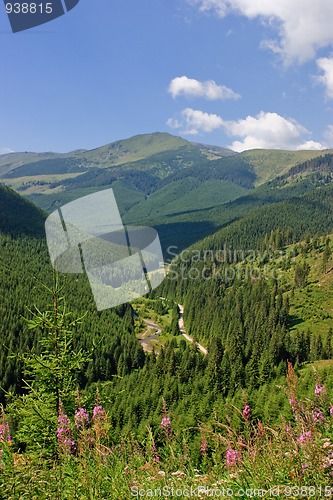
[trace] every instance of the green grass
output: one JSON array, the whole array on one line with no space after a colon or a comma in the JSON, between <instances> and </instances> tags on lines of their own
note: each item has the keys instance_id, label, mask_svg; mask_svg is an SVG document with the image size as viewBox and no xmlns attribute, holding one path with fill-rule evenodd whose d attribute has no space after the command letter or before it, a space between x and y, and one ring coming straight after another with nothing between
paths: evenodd
<instances>
[{"instance_id":1,"label":"green grass","mask_svg":"<svg viewBox=\"0 0 333 500\"><path fill-rule=\"evenodd\" d=\"M138 161L159 153L180 148L189 145L188 141L167 133L154 133L152 134L143 134L119 141L82 153L82 157L100 165L107 164L108 166L113 165L122 165L126 163Z\"/></svg>"},{"instance_id":2,"label":"green grass","mask_svg":"<svg viewBox=\"0 0 333 500\"><path fill-rule=\"evenodd\" d=\"M154 348L156 352L159 352L161 346L164 346L166 342L171 340L175 337L167 330L170 328L172 320L172 309L170 309L167 301L160 299L151 299L143 297L132 302L132 306L137 316L135 319L135 330L138 339L142 339L144 333L147 329L147 325L144 323L143 319L151 320L162 328L162 332L157 339L150 342L150 346ZM162 303L168 308L166 314L160 314L153 309L158 303ZM152 329L151 334L155 333Z\"/></svg>"},{"instance_id":3,"label":"green grass","mask_svg":"<svg viewBox=\"0 0 333 500\"><path fill-rule=\"evenodd\" d=\"M56 182L75 178L83 173L68 173L66 174L49 174L32 176L28 176L16 178L3 178L2 182L8 185L14 189L18 191L25 196L41 193L44 195L47 194L53 194L57 191L53 187L51 190L50 185Z\"/></svg>"},{"instance_id":4,"label":"green grass","mask_svg":"<svg viewBox=\"0 0 333 500\"><path fill-rule=\"evenodd\" d=\"M250 150L242 153L239 155L249 161L252 166L253 166L257 176L256 184L258 185L269 181L282 174L287 172L291 167L297 164L328 153L333 152L333 150L317 151L314 150L310 151L295 151L273 150L261 150Z\"/></svg>"},{"instance_id":5,"label":"green grass","mask_svg":"<svg viewBox=\"0 0 333 500\"><path fill-rule=\"evenodd\" d=\"M169 307L167 313L162 315L158 313L154 310L154 306L159 302L168 306L168 302L162 299L151 299L146 297L142 297L131 302L131 304L135 312L142 318L151 320L155 322L164 328L171 325L171 310Z\"/></svg>"}]
</instances>

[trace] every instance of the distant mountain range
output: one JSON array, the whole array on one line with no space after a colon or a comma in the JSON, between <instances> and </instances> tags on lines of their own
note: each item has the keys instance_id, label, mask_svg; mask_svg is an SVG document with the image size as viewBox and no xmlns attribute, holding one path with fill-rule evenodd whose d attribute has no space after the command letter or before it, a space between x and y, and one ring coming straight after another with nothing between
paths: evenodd
<instances>
[{"instance_id":1,"label":"distant mountain range","mask_svg":"<svg viewBox=\"0 0 333 500\"><path fill-rule=\"evenodd\" d=\"M302 195L320 186L331 182L331 164L333 150L312 151L255 150L238 153L221 147L191 142L166 133L154 133L136 136L109 144L93 150L79 150L64 154L50 153L13 153L0 156L0 182L8 185L48 212L61 205L80 197L112 186L125 224L148 224L158 228L164 247L174 243L180 249L240 218L255 207L285 200L296 195Z\"/></svg>"}]
</instances>

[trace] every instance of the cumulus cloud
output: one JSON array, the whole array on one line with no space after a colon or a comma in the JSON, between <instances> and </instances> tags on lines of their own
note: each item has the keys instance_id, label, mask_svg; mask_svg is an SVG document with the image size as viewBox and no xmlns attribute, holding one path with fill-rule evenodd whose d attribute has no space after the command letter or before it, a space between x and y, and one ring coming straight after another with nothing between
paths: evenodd
<instances>
[{"instance_id":1,"label":"cumulus cloud","mask_svg":"<svg viewBox=\"0 0 333 500\"><path fill-rule=\"evenodd\" d=\"M235 13L245 16L250 19L258 18L277 29L277 37L273 40L267 41L264 45L282 56L287 64L297 60L302 63L314 57L318 49L333 44L333 32L332 28L333 10L333 0L206 0L187 0L193 5L197 6L201 12L213 12L222 18L229 13Z\"/></svg>"},{"instance_id":2,"label":"cumulus cloud","mask_svg":"<svg viewBox=\"0 0 333 500\"><path fill-rule=\"evenodd\" d=\"M326 145L323 144L316 141L309 140L297 146L295 149L300 150L321 150L326 149Z\"/></svg>"},{"instance_id":3,"label":"cumulus cloud","mask_svg":"<svg viewBox=\"0 0 333 500\"><path fill-rule=\"evenodd\" d=\"M228 147L233 150L239 152L250 149L288 149L292 150L301 149L311 149L320 150L324 148L322 144L309 139L310 132L304 127L296 121L290 118L285 118L273 112L261 112L256 116L248 116L244 119L229 121L223 120L223 118L215 114L211 114L198 110L188 108L182 111L178 118L172 118L167 121L168 125L174 128L183 129L180 133L187 134L197 134L200 132L209 132L222 127L227 134L235 139Z\"/></svg>"},{"instance_id":4,"label":"cumulus cloud","mask_svg":"<svg viewBox=\"0 0 333 500\"><path fill-rule=\"evenodd\" d=\"M200 110L195 110L191 108L185 108L180 114L180 118L171 118L166 122L171 128L182 129L181 133L190 135L194 135L200 132L210 132L216 129L221 127L224 123L221 117L215 114L211 114Z\"/></svg>"},{"instance_id":5,"label":"cumulus cloud","mask_svg":"<svg viewBox=\"0 0 333 500\"><path fill-rule=\"evenodd\" d=\"M226 130L229 135L242 138L242 141L236 140L229 146L236 151L241 151L247 149L263 148L268 149L298 149L304 142L302 139L303 136L308 134L308 131L301 125L294 120L285 118L275 113L262 111L255 117L251 116L235 121L226 122L225 126Z\"/></svg>"},{"instance_id":6,"label":"cumulus cloud","mask_svg":"<svg viewBox=\"0 0 333 500\"><path fill-rule=\"evenodd\" d=\"M210 100L217 100L236 99L240 98L240 95L236 93L231 89L223 85L219 85L213 80L204 81L202 82L198 80L189 78L185 76L173 78L168 86L168 91L172 96L174 98L180 95L183 95L188 98L201 97Z\"/></svg>"},{"instance_id":7,"label":"cumulus cloud","mask_svg":"<svg viewBox=\"0 0 333 500\"><path fill-rule=\"evenodd\" d=\"M323 74L317 78L317 81L325 86L327 97L333 99L333 58L328 58L324 57L317 60L317 65L319 69L320 70L321 70Z\"/></svg>"}]
</instances>

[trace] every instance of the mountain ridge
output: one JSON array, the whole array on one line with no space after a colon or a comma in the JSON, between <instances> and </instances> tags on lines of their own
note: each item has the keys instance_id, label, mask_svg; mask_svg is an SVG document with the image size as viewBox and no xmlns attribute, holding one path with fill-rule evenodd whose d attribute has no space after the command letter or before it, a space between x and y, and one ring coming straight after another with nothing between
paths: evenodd
<instances>
[{"instance_id":1,"label":"mountain ridge","mask_svg":"<svg viewBox=\"0 0 333 500\"><path fill-rule=\"evenodd\" d=\"M197 143L163 132L142 134L93 149L64 154L43 153L12 153L0 158L0 181L4 182L48 212L73 200L103 189L112 188L125 224L147 224L158 228L182 246L190 244L237 219L257 206L278 202L306 192L331 182L330 155L333 150L315 151L255 150L237 153L216 146ZM18 159L10 164L8 159Z\"/></svg>"}]
</instances>

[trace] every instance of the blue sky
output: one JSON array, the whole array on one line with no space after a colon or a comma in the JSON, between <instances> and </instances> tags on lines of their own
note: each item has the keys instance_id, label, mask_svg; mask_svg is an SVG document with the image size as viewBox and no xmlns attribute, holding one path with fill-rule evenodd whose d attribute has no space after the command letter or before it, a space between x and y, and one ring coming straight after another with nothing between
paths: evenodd
<instances>
[{"instance_id":1,"label":"blue sky","mask_svg":"<svg viewBox=\"0 0 333 500\"><path fill-rule=\"evenodd\" d=\"M79 4L68 14L38 28L15 34L11 33L3 4L0 5L0 153L12 151L55 151L64 152L80 148L92 148L137 134L164 131L195 141L229 147L239 151L258 147L288 149L318 149L333 146L333 1L327 0L80 0Z\"/></svg>"}]
</instances>

